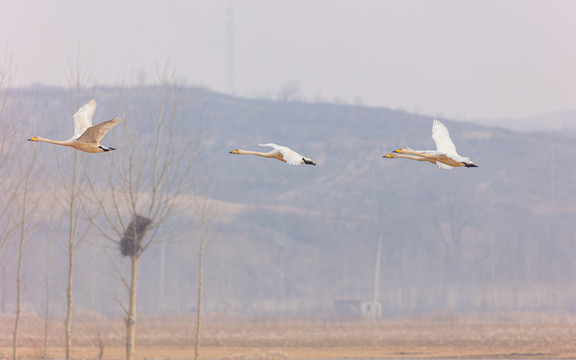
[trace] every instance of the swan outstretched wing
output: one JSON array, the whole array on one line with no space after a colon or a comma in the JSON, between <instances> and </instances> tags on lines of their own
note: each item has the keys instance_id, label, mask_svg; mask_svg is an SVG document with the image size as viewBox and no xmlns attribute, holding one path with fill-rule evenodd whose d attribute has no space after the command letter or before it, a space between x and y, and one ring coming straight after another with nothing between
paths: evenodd
<instances>
[{"instance_id":1,"label":"swan outstretched wing","mask_svg":"<svg viewBox=\"0 0 576 360\"><path fill-rule=\"evenodd\" d=\"M438 120L434 119L433 124L432 133L432 137L436 145L438 152L447 154L452 155L457 155L456 149L454 144L451 139L449 132L446 126Z\"/></svg>"},{"instance_id":2,"label":"swan outstretched wing","mask_svg":"<svg viewBox=\"0 0 576 360\"><path fill-rule=\"evenodd\" d=\"M97 105L96 101L95 102L94 98L80 108L73 116L74 126L74 134L72 139L75 139L81 136L86 130L92 126L92 119L94 115Z\"/></svg>"},{"instance_id":3,"label":"swan outstretched wing","mask_svg":"<svg viewBox=\"0 0 576 360\"><path fill-rule=\"evenodd\" d=\"M91 143L98 143L105 135L109 130L121 122L121 118L117 117L116 118L88 128L79 138L75 140L80 142Z\"/></svg>"},{"instance_id":4,"label":"swan outstretched wing","mask_svg":"<svg viewBox=\"0 0 576 360\"><path fill-rule=\"evenodd\" d=\"M283 147L276 144L272 143L268 143L264 144L258 143L259 146L264 147L271 147L275 149L276 150L280 150L280 148Z\"/></svg>"}]
</instances>

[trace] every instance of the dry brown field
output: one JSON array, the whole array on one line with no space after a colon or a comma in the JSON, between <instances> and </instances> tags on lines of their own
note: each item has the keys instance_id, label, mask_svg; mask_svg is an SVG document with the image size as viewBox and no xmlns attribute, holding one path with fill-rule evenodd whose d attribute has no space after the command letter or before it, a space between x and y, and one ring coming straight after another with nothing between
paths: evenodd
<instances>
[{"instance_id":1,"label":"dry brown field","mask_svg":"<svg viewBox=\"0 0 576 360\"><path fill-rule=\"evenodd\" d=\"M576 358L576 315L543 313L519 314L479 315L440 315L410 316L382 319L374 323L369 321L260 318L209 316L204 320L200 346L200 358L205 359L461 359L546 359ZM192 359L194 355L194 317L185 315L146 316L138 317L136 357L140 359ZM111 319L94 314L77 314L73 331L73 359L124 359L124 325L121 319ZM28 315L23 317L18 355L22 359L38 359L44 356L44 321L36 316ZM48 358L59 359L64 357L63 325L61 321L50 321L47 352ZM12 332L14 316L0 314L0 359L12 358Z\"/></svg>"}]
</instances>

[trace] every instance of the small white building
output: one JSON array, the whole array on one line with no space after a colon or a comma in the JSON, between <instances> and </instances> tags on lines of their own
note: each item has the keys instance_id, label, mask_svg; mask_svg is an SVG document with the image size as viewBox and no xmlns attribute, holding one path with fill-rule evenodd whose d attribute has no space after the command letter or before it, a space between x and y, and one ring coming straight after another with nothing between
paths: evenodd
<instances>
[{"instance_id":1,"label":"small white building","mask_svg":"<svg viewBox=\"0 0 576 360\"><path fill-rule=\"evenodd\" d=\"M381 302L379 301L375 302L367 300L353 299L351 300L334 300L334 311L336 315L345 316L357 317L372 318L379 318L382 313Z\"/></svg>"}]
</instances>

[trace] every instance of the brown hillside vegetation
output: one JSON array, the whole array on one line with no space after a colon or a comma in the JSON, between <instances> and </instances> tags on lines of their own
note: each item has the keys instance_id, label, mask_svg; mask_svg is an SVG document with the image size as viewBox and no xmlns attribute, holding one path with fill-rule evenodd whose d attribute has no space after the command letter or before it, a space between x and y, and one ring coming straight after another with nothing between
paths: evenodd
<instances>
[{"instance_id":1,"label":"brown hillside vegetation","mask_svg":"<svg viewBox=\"0 0 576 360\"><path fill-rule=\"evenodd\" d=\"M441 171L431 164L385 159L381 156L403 145L426 149L435 146L431 136L432 117L385 109L322 103L282 102L238 98L187 87L184 96L199 106L179 110L187 120L177 133L178 142L185 145L201 124L207 124L207 136L200 150L211 175L214 192L205 197L215 204L213 239L206 261L204 311L262 315L330 315L335 300L373 297L378 241L382 235L379 287L383 314L451 312L524 311L554 310L576 312L576 273L573 259L576 209L576 142L564 133L521 133L445 119L459 151L472 157L481 168ZM196 271L197 239L190 235L199 225L195 210L195 195L191 192L178 197L179 213L157 231L163 246L152 246L139 264L138 310L145 313L188 312L197 299L191 289L197 289ZM48 267L52 279L64 279L67 260L48 240L68 233L60 226L67 221L66 196L68 187L61 180L55 155L44 146L38 153L43 176L34 198L45 205L29 223L35 229L26 241L22 300L29 312L45 297L39 278ZM127 271L128 261L119 260L118 249L93 227L86 234L89 240L77 254L74 298L76 310L91 309L113 317L120 315L117 300L126 296L117 272ZM35 110L37 124L31 119L14 139L23 139L38 131L53 136L70 132L70 117L69 98L74 95L65 89L30 89L10 92L9 101ZM313 155L318 167L292 168L282 163L229 155L230 149L257 146L258 141L285 143ZM132 145L146 147L147 141L127 142L121 128L107 136L117 137L118 151L111 157L89 157L91 166L99 175L93 177L104 199L113 199L108 185L102 173ZM93 94L112 117L121 112L120 88L99 88ZM7 255L4 279L16 279L16 246L8 242L2 253ZM90 218L79 214L79 221L113 230L102 211L92 209ZM148 115L140 117L138 126L142 139L154 139L153 123ZM16 162L37 144L16 143L10 160ZM13 170L2 172L2 183L12 189L20 182ZM54 302L62 303L60 282L53 280L49 289ZM16 294L15 284L7 281L3 293ZM183 170L190 162L186 156L174 166ZM69 149L52 149L62 156L70 155ZM139 94L134 101L145 104L147 96ZM121 220L129 224L130 215Z\"/></svg>"},{"instance_id":2,"label":"brown hillside vegetation","mask_svg":"<svg viewBox=\"0 0 576 360\"><path fill-rule=\"evenodd\" d=\"M369 321L303 320L260 319L237 317L208 317L202 334L200 356L205 359L321 359L416 358L481 358L485 359L542 358L576 358L576 316L564 314L502 314L497 316L447 315L415 316L383 319L373 324ZM174 316L140 316L137 328L136 358L193 359L193 316L178 315ZM83 315L75 322L73 359L96 359L101 351L103 359L120 359L124 357L124 323L119 319L111 319L93 315ZM19 358L41 358L43 354L43 321L35 316L25 316L23 323ZM62 358L64 353L62 321L52 321L48 344L48 358ZM0 324L0 358L11 358L11 343L12 317L4 315Z\"/></svg>"}]
</instances>

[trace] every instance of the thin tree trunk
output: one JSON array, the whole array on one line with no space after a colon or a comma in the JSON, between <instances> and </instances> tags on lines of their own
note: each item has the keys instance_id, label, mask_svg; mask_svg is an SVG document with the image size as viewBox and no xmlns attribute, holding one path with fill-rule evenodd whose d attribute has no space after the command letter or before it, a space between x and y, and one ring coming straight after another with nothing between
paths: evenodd
<instances>
[{"instance_id":1,"label":"thin tree trunk","mask_svg":"<svg viewBox=\"0 0 576 360\"><path fill-rule=\"evenodd\" d=\"M127 333L126 340L126 360L133 360L135 356L135 333L136 311L136 294L138 279L138 268L139 254L133 254L131 257L131 279L129 293L129 298L128 311L126 315L126 329Z\"/></svg>"},{"instance_id":2,"label":"thin tree trunk","mask_svg":"<svg viewBox=\"0 0 576 360\"><path fill-rule=\"evenodd\" d=\"M74 265L74 260L72 252L70 252L68 260L69 262L69 269L68 274L66 295L67 301L67 308L65 325L66 349L66 360L69 360L71 357L71 346L72 348L71 339L71 332L72 312L73 294L72 290L73 274L72 269Z\"/></svg>"},{"instance_id":3,"label":"thin tree trunk","mask_svg":"<svg viewBox=\"0 0 576 360\"><path fill-rule=\"evenodd\" d=\"M50 264L50 257L51 241L52 240L48 239L47 248L45 276L45 282L46 290L45 294L46 298L45 299L46 303L45 310L44 326L43 353L43 359L47 360L48 356L47 354L48 342L49 323L50 309L50 281L49 283L50 278L49 274Z\"/></svg>"},{"instance_id":4,"label":"thin tree trunk","mask_svg":"<svg viewBox=\"0 0 576 360\"><path fill-rule=\"evenodd\" d=\"M72 311L73 294L72 290L73 274L72 270L74 263L73 255L70 251L69 256L69 267L67 285L66 295L67 301L67 307L65 327L66 345L66 360L69 360L71 357L71 346L72 348L71 339L71 333Z\"/></svg>"},{"instance_id":5,"label":"thin tree trunk","mask_svg":"<svg viewBox=\"0 0 576 360\"><path fill-rule=\"evenodd\" d=\"M201 323L202 298L203 286L203 265L204 243L204 236L201 236L199 251L199 255L198 272L198 293L197 312L195 340L194 360L198 360L199 356L199 343Z\"/></svg>"},{"instance_id":6,"label":"thin tree trunk","mask_svg":"<svg viewBox=\"0 0 576 360\"><path fill-rule=\"evenodd\" d=\"M16 284L17 289L16 294L16 315L13 336L13 359L16 360L18 357L18 334L21 312L21 279L23 258L24 236L24 217L26 205L25 204L26 200L24 200L23 209L23 215L21 229L19 249L18 262Z\"/></svg>"},{"instance_id":7,"label":"thin tree trunk","mask_svg":"<svg viewBox=\"0 0 576 360\"><path fill-rule=\"evenodd\" d=\"M71 336L72 311L73 301L73 279L74 257L75 233L75 212L76 190L77 162L78 153L74 152L72 180L70 192L69 223L68 261L68 274L66 295L67 301L67 307L65 327L66 355L65 359L70 360L71 356L72 341Z\"/></svg>"},{"instance_id":8,"label":"thin tree trunk","mask_svg":"<svg viewBox=\"0 0 576 360\"><path fill-rule=\"evenodd\" d=\"M28 172L24 180L23 196L22 201L22 207L20 229L20 238L16 284L17 289L16 299L16 314L13 337L13 359L16 360L18 357L18 335L21 313L21 284L23 260L25 237L27 214L28 194L29 188L30 172Z\"/></svg>"}]
</instances>

